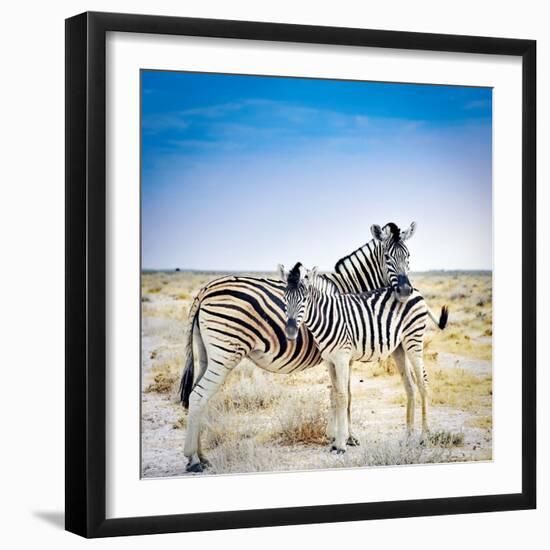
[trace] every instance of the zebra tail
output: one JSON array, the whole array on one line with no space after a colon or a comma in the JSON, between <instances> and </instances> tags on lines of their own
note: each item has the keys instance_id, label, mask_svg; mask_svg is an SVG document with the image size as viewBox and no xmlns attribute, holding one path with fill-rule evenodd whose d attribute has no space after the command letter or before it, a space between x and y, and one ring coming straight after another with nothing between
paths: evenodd
<instances>
[{"instance_id":1,"label":"zebra tail","mask_svg":"<svg viewBox=\"0 0 550 550\"><path fill-rule=\"evenodd\" d=\"M433 322L437 326L442 330L446 327L448 320L448 308L445 304L441 309L441 311L439 319L434 315L432 311L428 308L428 313Z\"/></svg>"},{"instance_id":2,"label":"zebra tail","mask_svg":"<svg viewBox=\"0 0 550 550\"><path fill-rule=\"evenodd\" d=\"M199 310L200 302L199 297L196 297L192 305L189 314L189 320L187 332L185 340L186 349L185 356L185 367L181 378L179 390L180 399L183 406L186 410L189 408L189 398L194 386L194 363L193 340L193 335Z\"/></svg>"}]
</instances>

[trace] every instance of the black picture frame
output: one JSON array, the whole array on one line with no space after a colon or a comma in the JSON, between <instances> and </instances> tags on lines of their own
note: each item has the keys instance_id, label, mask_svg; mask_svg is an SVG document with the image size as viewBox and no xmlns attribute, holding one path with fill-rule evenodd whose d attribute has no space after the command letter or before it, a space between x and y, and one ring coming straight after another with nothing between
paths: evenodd
<instances>
[{"instance_id":1,"label":"black picture frame","mask_svg":"<svg viewBox=\"0 0 550 550\"><path fill-rule=\"evenodd\" d=\"M84 13L66 20L66 422L66 530L87 537L97 537L331 522L528 509L536 507L536 41L529 40L433 34L234 21L105 13ZM280 41L290 42L506 55L521 57L523 70L522 171L522 488L521 493L465 497L204 513L106 519L106 177L106 98L106 35L107 31Z\"/></svg>"}]
</instances>

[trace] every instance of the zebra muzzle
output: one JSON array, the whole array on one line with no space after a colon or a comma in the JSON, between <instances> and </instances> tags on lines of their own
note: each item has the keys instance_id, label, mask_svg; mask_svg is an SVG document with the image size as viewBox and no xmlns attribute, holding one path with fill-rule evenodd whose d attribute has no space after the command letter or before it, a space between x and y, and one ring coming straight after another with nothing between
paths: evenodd
<instances>
[{"instance_id":1,"label":"zebra muzzle","mask_svg":"<svg viewBox=\"0 0 550 550\"><path fill-rule=\"evenodd\" d=\"M413 289L407 276L399 275L397 282L396 295L399 301L404 302L409 298L412 293Z\"/></svg>"},{"instance_id":2,"label":"zebra muzzle","mask_svg":"<svg viewBox=\"0 0 550 550\"><path fill-rule=\"evenodd\" d=\"M296 340L296 339L298 335L298 327L295 319L288 319L288 320L285 326L285 334L288 340Z\"/></svg>"}]
</instances>

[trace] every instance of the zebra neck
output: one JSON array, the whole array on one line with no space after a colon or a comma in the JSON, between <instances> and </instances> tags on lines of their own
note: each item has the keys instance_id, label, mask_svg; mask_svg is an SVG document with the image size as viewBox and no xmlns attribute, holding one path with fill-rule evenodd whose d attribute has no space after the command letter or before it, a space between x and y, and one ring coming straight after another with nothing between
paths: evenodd
<instances>
[{"instance_id":1,"label":"zebra neck","mask_svg":"<svg viewBox=\"0 0 550 550\"><path fill-rule=\"evenodd\" d=\"M365 292L389 285L389 280L385 271L382 246L373 239L360 248L338 261L335 267L335 272L326 275L338 288L341 293L358 293Z\"/></svg>"},{"instance_id":2,"label":"zebra neck","mask_svg":"<svg viewBox=\"0 0 550 550\"><path fill-rule=\"evenodd\" d=\"M334 321L329 313L332 309L333 303L336 299L336 295L332 296L326 294L320 290L316 289L312 289L309 299L308 299L304 315L304 323L312 334L316 344L320 345L320 337L325 329L325 319L327 315Z\"/></svg>"}]
</instances>

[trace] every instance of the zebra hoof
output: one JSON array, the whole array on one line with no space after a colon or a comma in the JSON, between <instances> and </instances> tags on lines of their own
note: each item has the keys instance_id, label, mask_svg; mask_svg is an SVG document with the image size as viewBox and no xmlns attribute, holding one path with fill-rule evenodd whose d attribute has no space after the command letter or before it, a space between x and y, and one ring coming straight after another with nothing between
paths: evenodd
<instances>
[{"instance_id":1,"label":"zebra hoof","mask_svg":"<svg viewBox=\"0 0 550 550\"><path fill-rule=\"evenodd\" d=\"M353 447L360 446L360 443L357 437L350 435L346 443L349 446Z\"/></svg>"},{"instance_id":2,"label":"zebra hoof","mask_svg":"<svg viewBox=\"0 0 550 550\"><path fill-rule=\"evenodd\" d=\"M334 454L340 455L345 453L347 451L344 449L339 448L334 445L332 445L330 449L330 451L333 455Z\"/></svg>"},{"instance_id":3,"label":"zebra hoof","mask_svg":"<svg viewBox=\"0 0 550 550\"><path fill-rule=\"evenodd\" d=\"M203 465L199 462L195 462L197 463L189 463L186 468L186 472L191 473L202 473L203 471Z\"/></svg>"}]
</instances>

